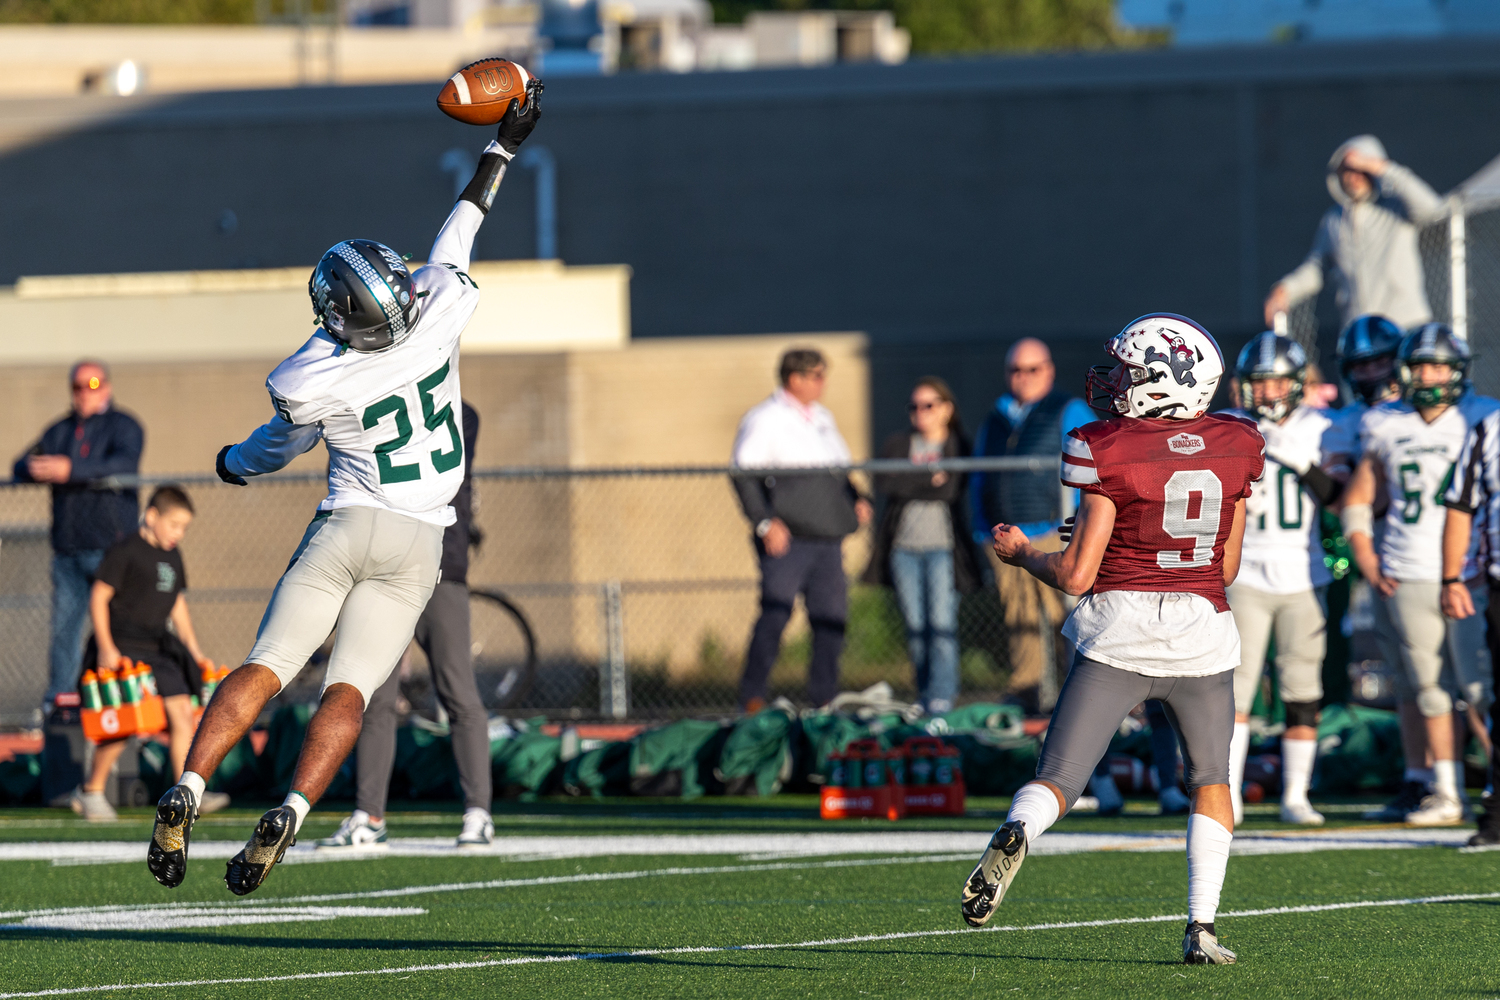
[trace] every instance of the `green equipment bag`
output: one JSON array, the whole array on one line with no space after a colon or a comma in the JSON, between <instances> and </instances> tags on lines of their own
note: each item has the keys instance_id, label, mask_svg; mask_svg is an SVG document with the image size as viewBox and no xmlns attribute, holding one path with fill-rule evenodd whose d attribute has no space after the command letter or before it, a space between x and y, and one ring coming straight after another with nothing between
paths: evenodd
<instances>
[{"instance_id":1,"label":"green equipment bag","mask_svg":"<svg viewBox=\"0 0 1500 1000\"><path fill-rule=\"evenodd\" d=\"M792 739L795 720L791 712L776 706L768 706L753 716L740 720L724 742L715 776L725 787L726 794L748 794L751 788L762 797L775 795L793 775L793 758Z\"/></svg>"},{"instance_id":2,"label":"green equipment bag","mask_svg":"<svg viewBox=\"0 0 1500 1000\"><path fill-rule=\"evenodd\" d=\"M41 802L41 754L18 754L8 760L0 761L0 803L15 805Z\"/></svg>"},{"instance_id":3,"label":"green equipment bag","mask_svg":"<svg viewBox=\"0 0 1500 1000\"><path fill-rule=\"evenodd\" d=\"M1404 773L1399 723L1396 713L1353 704L1333 704L1323 707L1318 730L1318 757L1314 788L1318 793L1354 793L1398 786Z\"/></svg>"},{"instance_id":4,"label":"green equipment bag","mask_svg":"<svg viewBox=\"0 0 1500 1000\"><path fill-rule=\"evenodd\" d=\"M683 720L661 728L641 733L630 741L630 794L642 796L676 796L685 799L695 799L706 794L704 764L711 775L713 759L704 752L716 744L720 747L724 741L717 739L726 727L717 723L695 720Z\"/></svg>"},{"instance_id":5,"label":"green equipment bag","mask_svg":"<svg viewBox=\"0 0 1500 1000\"><path fill-rule=\"evenodd\" d=\"M822 712L809 714L801 720L800 731L799 775L811 786L826 784L830 755L842 751L852 741L872 736L881 740L881 735L873 734L869 725L849 715ZM881 745L888 748L889 744L883 740Z\"/></svg>"},{"instance_id":6,"label":"green equipment bag","mask_svg":"<svg viewBox=\"0 0 1500 1000\"><path fill-rule=\"evenodd\" d=\"M566 795L599 797L628 795L630 790L630 772L631 742L609 742L603 746L583 753L564 764L562 779L563 790Z\"/></svg>"},{"instance_id":7,"label":"green equipment bag","mask_svg":"<svg viewBox=\"0 0 1500 1000\"><path fill-rule=\"evenodd\" d=\"M461 798L462 794L450 736L436 733L413 726L405 726L398 729L396 735L396 749L390 793L391 798L430 799Z\"/></svg>"},{"instance_id":8,"label":"green equipment bag","mask_svg":"<svg viewBox=\"0 0 1500 1000\"><path fill-rule=\"evenodd\" d=\"M536 730L527 730L505 739L491 741L491 762L492 780L496 793L504 797L532 797L552 791L561 781L560 755L561 739Z\"/></svg>"}]
</instances>

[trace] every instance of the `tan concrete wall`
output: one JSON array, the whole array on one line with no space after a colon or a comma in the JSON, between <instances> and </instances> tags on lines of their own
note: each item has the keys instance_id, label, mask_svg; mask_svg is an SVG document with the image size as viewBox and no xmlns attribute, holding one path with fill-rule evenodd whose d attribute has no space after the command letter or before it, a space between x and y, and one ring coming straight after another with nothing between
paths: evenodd
<instances>
[{"instance_id":1,"label":"tan concrete wall","mask_svg":"<svg viewBox=\"0 0 1500 1000\"><path fill-rule=\"evenodd\" d=\"M535 33L528 24L471 31L411 28L309 29L275 26L75 25L8 25L0 28L0 97L62 96L80 93L84 77L131 59L143 70L145 93L298 86L302 83L392 83L442 80L463 64L485 56L526 49Z\"/></svg>"}]
</instances>

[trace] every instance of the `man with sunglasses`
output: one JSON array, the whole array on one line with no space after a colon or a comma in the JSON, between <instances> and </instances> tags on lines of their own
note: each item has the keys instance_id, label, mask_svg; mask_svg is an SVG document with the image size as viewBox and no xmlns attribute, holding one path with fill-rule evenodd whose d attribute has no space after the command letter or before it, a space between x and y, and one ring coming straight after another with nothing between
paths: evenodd
<instances>
[{"instance_id":1,"label":"man with sunglasses","mask_svg":"<svg viewBox=\"0 0 1500 1000\"><path fill-rule=\"evenodd\" d=\"M1012 346L1006 356L1007 392L1000 396L980 426L974 444L975 457L1034 456L1055 460L1070 430L1097 419L1085 402L1055 389L1055 369L1048 345L1035 338L1024 338ZM1016 470L1000 472L981 472L970 475L969 494L975 542L989 552L988 527L998 523L1013 524L1046 551L1061 547L1055 533L1062 519L1056 476L1049 471ZM1037 692L1045 659L1039 633L1043 608L1055 628L1067 616L1060 594L1017 567L990 558L1010 639L1011 685L1016 692Z\"/></svg>"},{"instance_id":2,"label":"man with sunglasses","mask_svg":"<svg viewBox=\"0 0 1500 1000\"><path fill-rule=\"evenodd\" d=\"M1326 185L1336 204L1326 212L1318 226L1311 251L1303 263L1271 288L1264 307L1266 327L1274 328L1275 316L1318 294L1326 276L1331 279L1343 326L1364 314L1384 315L1406 330L1432 319L1417 240L1418 229L1443 217L1443 200L1411 170L1388 159L1385 148L1374 135L1359 135L1338 146L1328 163Z\"/></svg>"},{"instance_id":3,"label":"man with sunglasses","mask_svg":"<svg viewBox=\"0 0 1500 1000\"><path fill-rule=\"evenodd\" d=\"M81 670L81 658L92 577L106 550L136 529L140 510L135 488L104 488L103 479L138 474L144 433L136 418L112 406L112 387L108 368L99 361L81 361L72 367L69 377L72 405L70 413L49 427L13 466L13 481L50 484L52 507L53 588L49 656L49 680L41 715L49 715L59 693L74 692Z\"/></svg>"}]
</instances>

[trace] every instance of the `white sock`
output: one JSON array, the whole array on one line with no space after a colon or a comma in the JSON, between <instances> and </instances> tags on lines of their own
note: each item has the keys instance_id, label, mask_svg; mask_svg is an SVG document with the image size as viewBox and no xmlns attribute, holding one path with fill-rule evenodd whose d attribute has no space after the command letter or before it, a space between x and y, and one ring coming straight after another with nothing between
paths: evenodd
<instances>
[{"instance_id":1,"label":"white sock","mask_svg":"<svg viewBox=\"0 0 1500 1000\"><path fill-rule=\"evenodd\" d=\"M206 781L201 775L192 771L184 771L181 779L178 784L185 786L192 792L195 802L200 803L206 790Z\"/></svg>"},{"instance_id":2,"label":"white sock","mask_svg":"<svg viewBox=\"0 0 1500 1000\"><path fill-rule=\"evenodd\" d=\"M1283 792L1282 800L1284 804L1306 804L1317 748L1317 740L1289 739L1284 737L1281 744L1282 748Z\"/></svg>"},{"instance_id":3,"label":"white sock","mask_svg":"<svg viewBox=\"0 0 1500 1000\"><path fill-rule=\"evenodd\" d=\"M1433 769L1436 792L1455 799L1458 799L1457 774L1457 762L1453 760L1435 760Z\"/></svg>"},{"instance_id":4,"label":"white sock","mask_svg":"<svg viewBox=\"0 0 1500 1000\"><path fill-rule=\"evenodd\" d=\"M1056 795L1046 786L1033 782L1025 785L1015 794L1006 821L1021 821L1025 826L1029 845L1033 845L1040 836L1059 819L1060 809Z\"/></svg>"},{"instance_id":5,"label":"white sock","mask_svg":"<svg viewBox=\"0 0 1500 1000\"><path fill-rule=\"evenodd\" d=\"M309 813L311 808L309 801L299 792L292 790L286 797L282 805L292 808L296 816L296 823L293 833L299 832L302 824Z\"/></svg>"},{"instance_id":6,"label":"white sock","mask_svg":"<svg viewBox=\"0 0 1500 1000\"><path fill-rule=\"evenodd\" d=\"M1407 767L1404 774L1404 780L1410 782L1416 782L1421 784L1425 787L1430 786L1435 779L1435 774L1434 769Z\"/></svg>"},{"instance_id":7,"label":"white sock","mask_svg":"<svg viewBox=\"0 0 1500 1000\"><path fill-rule=\"evenodd\" d=\"M1232 833L1217 821L1202 814L1195 813L1190 816L1187 829L1188 893L1189 922L1212 924L1215 919L1226 871Z\"/></svg>"},{"instance_id":8,"label":"white sock","mask_svg":"<svg viewBox=\"0 0 1500 1000\"><path fill-rule=\"evenodd\" d=\"M1236 823L1241 822L1243 818L1243 808L1242 791L1244 771L1249 749L1249 729L1248 722L1235 722L1230 747L1230 767L1229 784L1233 808L1233 816Z\"/></svg>"},{"instance_id":9,"label":"white sock","mask_svg":"<svg viewBox=\"0 0 1500 1000\"><path fill-rule=\"evenodd\" d=\"M364 824L370 824L371 816L367 811L358 808L351 814L351 819L355 825Z\"/></svg>"}]
</instances>

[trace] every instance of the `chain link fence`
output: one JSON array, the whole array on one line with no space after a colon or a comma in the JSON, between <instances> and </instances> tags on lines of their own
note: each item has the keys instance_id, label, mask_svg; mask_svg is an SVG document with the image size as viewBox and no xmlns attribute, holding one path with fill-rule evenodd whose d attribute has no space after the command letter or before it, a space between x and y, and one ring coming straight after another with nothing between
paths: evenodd
<instances>
[{"instance_id":1,"label":"chain link fence","mask_svg":"<svg viewBox=\"0 0 1500 1000\"><path fill-rule=\"evenodd\" d=\"M642 469L477 471L474 475L474 545L469 576L476 676L491 709L561 718L664 718L733 712L748 637L758 614L758 572L750 533L724 467ZM192 496L198 513L182 548L189 588L187 597L201 645L215 660L237 665L250 647L267 601L326 489L322 476L275 475L241 488L201 479L176 479ZM26 725L45 690L51 597L48 494L45 486L0 486L0 725ZM854 691L885 680L901 699L915 696L902 619L890 590L856 583L871 557L871 526L845 539L844 560L851 587L841 686ZM1011 672L1009 638L995 588L989 583L960 602L961 700L994 700L1005 694ZM783 651L771 677L772 692L802 703L811 637L800 607L784 635ZM1056 457L952 460L929 467L957 474L980 469L1056 470ZM416 710L432 707L425 659L414 643L403 663L404 690ZM314 700L323 673L320 653L282 697ZM911 471L910 463L871 462L850 470L860 480L875 472ZM784 470L783 474L825 474L844 470ZM1044 678L1043 688L1055 690L1055 673ZM1071 500L1059 489L1058 510ZM1041 625L1054 634L1060 621Z\"/></svg>"}]
</instances>

